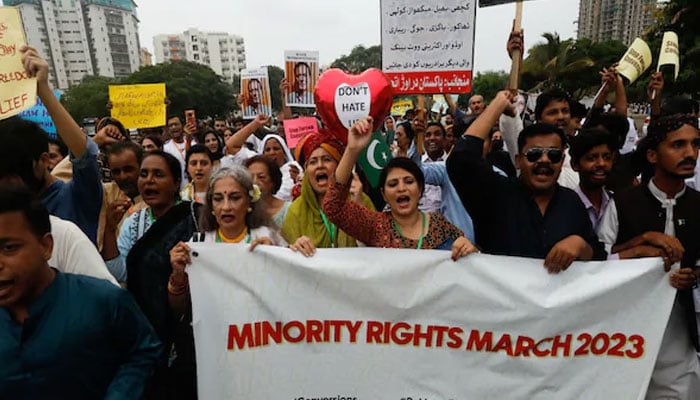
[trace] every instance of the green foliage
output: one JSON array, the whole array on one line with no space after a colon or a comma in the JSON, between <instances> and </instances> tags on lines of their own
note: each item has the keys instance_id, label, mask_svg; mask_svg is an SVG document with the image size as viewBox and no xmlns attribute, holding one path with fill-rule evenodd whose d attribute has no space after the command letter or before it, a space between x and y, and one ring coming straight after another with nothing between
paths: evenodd
<instances>
[{"instance_id":1,"label":"green foliage","mask_svg":"<svg viewBox=\"0 0 700 400\"><path fill-rule=\"evenodd\" d=\"M472 90L472 94L478 94L483 96L486 101L488 101L494 98L498 92L505 89L507 85L509 77L509 74L503 71L488 71L486 72L477 72L477 73L473 80ZM465 96L467 103L470 96Z\"/></svg>"},{"instance_id":2,"label":"green foliage","mask_svg":"<svg viewBox=\"0 0 700 400\"><path fill-rule=\"evenodd\" d=\"M274 110L278 111L281 110L282 100L282 95L279 87L285 73L283 69L276 66L268 66L268 73L270 86L272 106Z\"/></svg>"},{"instance_id":3,"label":"green foliage","mask_svg":"<svg viewBox=\"0 0 700 400\"><path fill-rule=\"evenodd\" d=\"M559 87L571 93L573 97L578 98L595 93L600 84L600 77L598 72L603 68L611 65L619 60L626 50L626 46L618 41L592 42L588 39L575 40L569 39L562 41L557 33L546 33L542 35L546 42L536 44L530 49L527 58L523 61L522 78L522 87L527 90L543 90L553 87Z\"/></svg>"},{"instance_id":4,"label":"green foliage","mask_svg":"<svg viewBox=\"0 0 700 400\"><path fill-rule=\"evenodd\" d=\"M338 68L350 73L357 74L362 72L370 68L382 69L381 46L377 45L366 48L361 45L359 45L352 49L351 54L342 56L334 61L331 65L332 68Z\"/></svg>"},{"instance_id":5,"label":"green foliage","mask_svg":"<svg viewBox=\"0 0 700 400\"><path fill-rule=\"evenodd\" d=\"M198 116L221 116L228 115L236 105L234 97L233 87L225 81L207 66L187 61L177 61L143 67L123 80L124 84L158 83L165 82L167 96L171 103L168 108L168 114L183 115L185 109L194 108Z\"/></svg>"},{"instance_id":6,"label":"green foliage","mask_svg":"<svg viewBox=\"0 0 700 400\"><path fill-rule=\"evenodd\" d=\"M73 87L64 93L61 100L75 121L79 123L85 118L96 117L102 117L108 114L106 107L109 100L108 95L108 85L118 83L114 78L103 77L99 76L86 76L79 85Z\"/></svg>"},{"instance_id":7,"label":"green foliage","mask_svg":"<svg viewBox=\"0 0 700 400\"><path fill-rule=\"evenodd\" d=\"M660 50L663 33L667 31L672 31L678 34L680 54L680 71L677 81L673 81L673 67L663 67L665 81L664 92L665 97L677 95L689 95L696 99L700 98L700 23L700 4L695 0L670 0L663 9L656 13L656 22L647 32L644 38L649 45L655 62L650 70L655 70L656 63ZM630 102L640 101L646 101L646 89L652 71L648 72L628 89L628 98Z\"/></svg>"}]
</instances>

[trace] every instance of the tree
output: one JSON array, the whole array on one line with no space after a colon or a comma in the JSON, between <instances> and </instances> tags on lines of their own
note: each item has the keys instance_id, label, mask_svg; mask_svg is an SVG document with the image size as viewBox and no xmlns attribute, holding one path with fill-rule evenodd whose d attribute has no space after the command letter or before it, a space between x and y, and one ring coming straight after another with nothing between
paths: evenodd
<instances>
[{"instance_id":1,"label":"tree","mask_svg":"<svg viewBox=\"0 0 700 400\"><path fill-rule=\"evenodd\" d=\"M62 97L62 101L65 106L75 121L79 123L85 118L89 118L102 117L108 114L106 106L109 100L108 91L108 85L117 83L117 79L99 76L85 76L79 85L74 86L67 90Z\"/></svg>"},{"instance_id":2,"label":"tree","mask_svg":"<svg viewBox=\"0 0 700 400\"><path fill-rule=\"evenodd\" d=\"M268 74L270 86L272 106L275 111L281 110L282 100L282 95L279 87L282 80L285 74L284 70L279 67L275 66L268 66Z\"/></svg>"},{"instance_id":3,"label":"tree","mask_svg":"<svg viewBox=\"0 0 700 400\"><path fill-rule=\"evenodd\" d=\"M525 90L539 91L554 87L559 87L568 92L575 98L580 98L595 93L599 87L600 83L599 71L611 65L619 60L626 50L626 46L618 41L593 42L588 39L573 40L569 39L562 41L557 33L546 33L542 35L546 41L535 45L528 52L527 58L523 61L522 86Z\"/></svg>"},{"instance_id":4,"label":"tree","mask_svg":"<svg viewBox=\"0 0 700 400\"><path fill-rule=\"evenodd\" d=\"M509 77L509 74L503 71L488 71L483 73L479 72L476 75L473 80L472 90L472 94L478 94L483 96L486 101L488 101L494 98L498 92L505 89L507 85Z\"/></svg>"},{"instance_id":5,"label":"tree","mask_svg":"<svg viewBox=\"0 0 700 400\"><path fill-rule=\"evenodd\" d=\"M696 99L700 98L700 23L700 4L695 0L671 0L655 13L656 20L654 25L648 29L644 37L650 47L655 62L658 60L658 55L660 50L663 33L667 31L672 31L678 34L680 55L680 72L678 78L674 83L672 71L663 68L665 79L664 96L689 95ZM649 71L628 89L628 97L631 102L641 102L646 101L646 88L651 74ZM649 70L655 70L656 63Z\"/></svg>"},{"instance_id":6,"label":"tree","mask_svg":"<svg viewBox=\"0 0 700 400\"><path fill-rule=\"evenodd\" d=\"M370 68L376 68L381 69L382 67L381 46L377 45L366 48L361 45L359 45L352 49L350 55L344 55L334 61L331 65L332 68L338 68L353 74L358 74Z\"/></svg>"},{"instance_id":7,"label":"tree","mask_svg":"<svg viewBox=\"0 0 700 400\"><path fill-rule=\"evenodd\" d=\"M194 108L200 117L209 116L221 116L228 115L236 106L233 87L224 81L222 77L206 66L192 62L184 61L176 61L143 67L126 78L122 83L129 84L154 83L164 82L166 86L166 91L170 104L168 108L168 114L183 115L185 109Z\"/></svg>"}]
</instances>

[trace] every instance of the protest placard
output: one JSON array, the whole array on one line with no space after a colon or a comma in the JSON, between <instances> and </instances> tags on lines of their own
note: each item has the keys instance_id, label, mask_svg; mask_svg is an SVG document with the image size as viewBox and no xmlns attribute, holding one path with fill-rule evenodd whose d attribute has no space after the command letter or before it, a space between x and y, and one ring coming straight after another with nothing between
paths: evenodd
<instances>
[{"instance_id":1,"label":"protest placard","mask_svg":"<svg viewBox=\"0 0 700 400\"><path fill-rule=\"evenodd\" d=\"M243 119L253 119L259 114L272 115L271 97L267 67L255 69L245 69L241 71L241 88L243 96Z\"/></svg>"},{"instance_id":2,"label":"protest placard","mask_svg":"<svg viewBox=\"0 0 700 400\"><path fill-rule=\"evenodd\" d=\"M636 38L619 62L617 69L618 73L628 79L630 84L637 80L652 64L652 56L651 51L646 42L639 38Z\"/></svg>"},{"instance_id":3,"label":"protest placard","mask_svg":"<svg viewBox=\"0 0 700 400\"><path fill-rule=\"evenodd\" d=\"M590 399L643 400L677 291L670 286L660 258L621 261L577 263L558 275L548 274L541 260L474 254L453 262L448 251L380 249L319 249L311 259L280 247L258 246L252 253L245 244L192 244L193 264L188 268L197 362L199 399L310 399L314 398L379 399L544 399L571 400Z\"/></svg>"},{"instance_id":4,"label":"protest placard","mask_svg":"<svg viewBox=\"0 0 700 400\"><path fill-rule=\"evenodd\" d=\"M397 94L466 93L471 91L473 62L474 27L476 11L476 0L454 0L434 1L414 0L381 0L382 58L383 69Z\"/></svg>"},{"instance_id":5,"label":"protest placard","mask_svg":"<svg viewBox=\"0 0 700 400\"><path fill-rule=\"evenodd\" d=\"M165 83L158 83L156 84L118 85L109 85L109 98L112 105L111 116L117 119L128 129L157 127L164 126L166 122L166 104L165 104L166 92Z\"/></svg>"},{"instance_id":6,"label":"protest placard","mask_svg":"<svg viewBox=\"0 0 700 400\"><path fill-rule=\"evenodd\" d=\"M316 51L285 51L285 75L288 81L289 87L289 91L286 97L287 106L304 107L315 108L314 97L314 92L319 76L319 53Z\"/></svg>"},{"instance_id":7,"label":"protest placard","mask_svg":"<svg viewBox=\"0 0 700 400\"><path fill-rule=\"evenodd\" d=\"M515 3L519 1L521 2L527 0L479 0L479 7L488 7L493 6L510 3Z\"/></svg>"},{"instance_id":8,"label":"protest placard","mask_svg":"<svg viewBox=\"0 0 700 400\"><path fill-rule=\"evenodd\" d=\"M37 96L36 100L36 104L32 107L20 113L19 116L24 119L37 123L51 138L55 138L57 133L54 123L42 101ZM55 96L59 101L63 93L59 90L55 89L53 92Z\"/></svg>"},{"instance_id":9,"label":"protest placard","mask_svg":"<svg viewBox=\"0 0 700 400\"><path fill-rule=\"evenodd\" d=\"M657 71L661 66L668 65L672 65L674 68L674 79L677 79L680 67L680 53L678 43L678 37L676 33L668 31L664 33L661 46Z\"/></svg>"},{"instance_id":10,"label":"protest placard","mask_svg":"<svg viewBox=\"0 0 700 400\"><path fill-rule=\"evenodd\" d=\"M409 97L400 97L402 98L397 98L393 100L392 106L390 111L392 116L402 117L405 113L405 112L414 108L412 99Z\"/></svg>"},{"instance_id":11,"label":"protest placard","mask_svg":"<svg viewBox=\"0 0 700 400\"><path fill-rule=\"evenodd\" d=\"M21 47L27 43L19 11L16 7L0 7L0 119L9 118L35 105L37 94L37 78L29 78L22 63Z\"/></svg>"},{"instance_id":12,"label":"protest placard","mask_svg":"<svg viewBox=\"0 0 700 400\"><path fill-rule=\"evenodd\" d=\"M303 117L301 118L288 119L283 121L284 126L285 138L287 146L291 149L295 148L297 144L302 138L311 133L318 133L318 124L315 117Z\"/></svg>"}]
</instances>

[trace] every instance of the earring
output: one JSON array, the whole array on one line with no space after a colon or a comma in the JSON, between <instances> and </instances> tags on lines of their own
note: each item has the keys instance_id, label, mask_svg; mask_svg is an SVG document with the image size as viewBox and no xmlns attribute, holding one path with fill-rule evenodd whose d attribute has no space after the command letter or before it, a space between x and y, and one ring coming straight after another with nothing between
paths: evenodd
<instances>
[{"instance_id":1,"label":"earring","mask_svg":"<svg viewBox=\"0 0 700 400\"><path fill-rule=\"evenodd\" d=\"M250 212L252 212L253 211L252 207L248 207L247 211Z\"/></svg>"},{"instance_id":2,"label":"earring","mask_svg":"<svg viewBox=\"0 0 700 400\"><path fill-rule=\"evenodd\" d=\"M215 216L215 215L214 211L211 211L211 215Z\"/></svg>"}]
</instances>

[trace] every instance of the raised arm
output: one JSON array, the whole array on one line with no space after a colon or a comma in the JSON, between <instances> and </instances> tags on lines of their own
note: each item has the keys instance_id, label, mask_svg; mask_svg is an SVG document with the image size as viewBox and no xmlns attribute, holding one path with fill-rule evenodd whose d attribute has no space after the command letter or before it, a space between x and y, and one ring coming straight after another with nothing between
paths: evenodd
<instances>
[{"instance_id":1,"label":"raised arm","mask_svg":"<svg viewBox=\"0 0 700 400\"><path fill-rule=\"evenodd\" d=\"M474 136L484 140L488 139L491 130L505 110L510 106L513 96L510 91L500 91L491 103L482 113L470 126L466 132L466 135L470 136Z\"/></svg>"},{"instance_id":2,"label":"raised arm","mask_svg":"<svg viewBox=\"0 0 700 400\"><path fill-rule=\"evenodd\" d=\"M23 46L20 50L22 57L23 64L28 76L37 78L37 93L39 97L44 104L56 128L58 134L66 145L75 158L80 158L86 150L87 146L87 138L78 125L54 95L48 83L48 63L38 55L37 51L33 48L28 46Z\"/></svg>"},{"instance_id":3,"label":"raised arm","mask_svg":"<svg viewBox=\"0 0 700 400\"><path fill-rule=\"evenodd\" d=\"M270 116L259 114L255 119L246 125L237 132L232 136L227 139L226 144L227 151L234 154L234 149L240 148L245 145L246 140L255 132L259 129L266 125L270 121Z\"/></svg>"},{"instance_id":4,"label":"raised arm","mask_svg":"<svg viewBox=\"0 0 700 400\"><path fill-rule=\"evenodd\" d=\"M661 115L661 96L664 85L664 80L662 71L652 73L647 92L651 106L650 118L654 118Z\"/></svg>"},{"instance_id":5,"label":"raised arm","mask_svg":"<svg viewBox=\"0 0 700 400\"><path fill-rule=\"evenodd\" d=\"M287 104L287 96L289 92L289 84L287 79L283 78L280 84L280 90L282 101L282 111L285 119L292 119L292 113L291 108Z\"/></svg>"}]
</instances>

